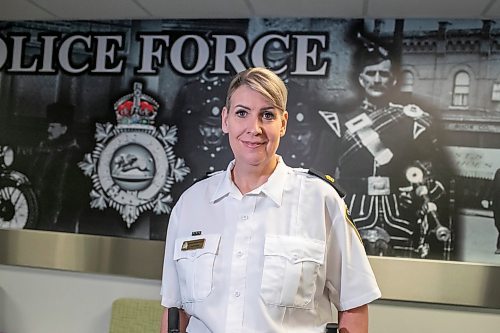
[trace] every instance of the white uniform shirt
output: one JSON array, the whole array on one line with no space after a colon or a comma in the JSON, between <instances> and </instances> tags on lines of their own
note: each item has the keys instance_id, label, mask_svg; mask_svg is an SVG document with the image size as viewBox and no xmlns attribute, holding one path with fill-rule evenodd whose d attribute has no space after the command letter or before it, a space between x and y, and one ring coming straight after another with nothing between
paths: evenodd
<instances>
[{"instance_id":1,"label":"white uniform shirt","mask_svg":"<svg viewBox=\"0 0 500 333\"><path fill-rule=\"evenodd\" d=\"M320 178L307 174L307 170L289 168L281 160L266 183L243 196L231 179L232 161L226 170L197 183L184 192L172 211L167 234L162 283L162 306L183 308L191 317L187 328L190 333L286 332L291 333L324 332L325 325L333 320L333 306L342 311L369 303L381 295L361 242L355 229L346 219L346 206L333 187Z\"/></svg>"}]
</instances>

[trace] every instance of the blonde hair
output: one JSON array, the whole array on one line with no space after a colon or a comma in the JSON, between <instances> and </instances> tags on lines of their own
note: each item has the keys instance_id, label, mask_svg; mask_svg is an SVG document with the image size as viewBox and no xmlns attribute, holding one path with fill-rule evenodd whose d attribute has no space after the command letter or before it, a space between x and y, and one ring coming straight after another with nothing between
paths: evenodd
<instances>
[{"instance_id":1,"label":"blonde hair","mask_svg":"<svg viewBox=\"0 0 500 333\"><path fill-rule=\"evenodd\" d=\"M237 74L232 80L227 91L226 103L226 107L230 109L231 98L234 92L241 86L246 86L259 93L271 101L274 107L278 109L282 112L286 111L287 98L288 92L284 82L272 71L266 68L260 67L250 68Z\"/></svg>"}]
</instances>

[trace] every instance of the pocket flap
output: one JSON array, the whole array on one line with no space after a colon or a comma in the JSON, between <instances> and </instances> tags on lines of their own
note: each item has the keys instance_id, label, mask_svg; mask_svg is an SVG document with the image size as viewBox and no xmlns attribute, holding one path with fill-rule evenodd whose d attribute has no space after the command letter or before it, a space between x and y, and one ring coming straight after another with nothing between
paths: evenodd
<instances>
[{"instance_id":1,"label":"pocket flap","mask_svg":"<svg viewBox=\"0 0 500 333\"><path fill-rule=\"evenodd\" d=\"M279 235L268 235L265 242L264 255L269 256L279 256L287 258L290 261L296 263L304 261L312 261L322 265L324 261L325 242L320 240L299 237Z\"/></svg>"},{"instance_id":2,"label":"pocket flap","mask_svg":"<svg viewBox=\"0 0 500 333\"><path fill-rule=\"evenodd\" d=\"M179 238L175 240L174 260L193 258L193 259L198 257L204 254L217 254L221 236L220 234L213 234L209 235L205 235L195 236L189 237Z\"/></svg>"}]
</instances>

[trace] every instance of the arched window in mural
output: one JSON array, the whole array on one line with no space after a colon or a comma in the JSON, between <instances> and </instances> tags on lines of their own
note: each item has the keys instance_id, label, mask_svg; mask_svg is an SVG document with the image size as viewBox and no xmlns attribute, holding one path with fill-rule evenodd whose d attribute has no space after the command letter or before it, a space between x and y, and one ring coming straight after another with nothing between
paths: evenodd
<instances>
[{"instance_id":1,"label":"arched window in mural","mask_svg":"<svg viewBox=\"0 0 500 333\"><path fill-rule=\"evenodd\" d=\"M467 107L469 103L470 81L470 77L468 73L464 71L460 71L455 75L453 89L452 106Z\"/></svg>"},{"instance_id":2,"label":"arched window in mural","mask_svg":"<svg viewBox=\"0 0 500 333\"><path fill-rule=\"evenodd\" d=\"M412 72L408 70L406 70L402 72L401 79L401 89L400 87L401 92L407 93L411 93L413 92L414 80L414 76Z\"/></svg>"}]
</instances>

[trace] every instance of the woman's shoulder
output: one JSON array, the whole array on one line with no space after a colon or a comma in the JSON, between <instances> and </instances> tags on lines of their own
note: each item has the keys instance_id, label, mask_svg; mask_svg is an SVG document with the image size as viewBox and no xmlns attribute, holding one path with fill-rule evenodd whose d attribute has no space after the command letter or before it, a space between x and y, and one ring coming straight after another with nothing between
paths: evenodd
<instances>
[{"instance_id":1,"label":"woman's shoulder","mask_svg":"<svg viewBox=\"0 0 500 333\"><path fill-rule=\"evenodd\" d=\"M337 193L339 197L343 198L345 195L345 191L338 185L333 177L327 174L325 174L313 168L306 169L304 168L291 168L292 172L297 176L305 179L307 186L313 186L323 190L327 193L331 193L333 192Z\"/></svg>"}]
</instances>

